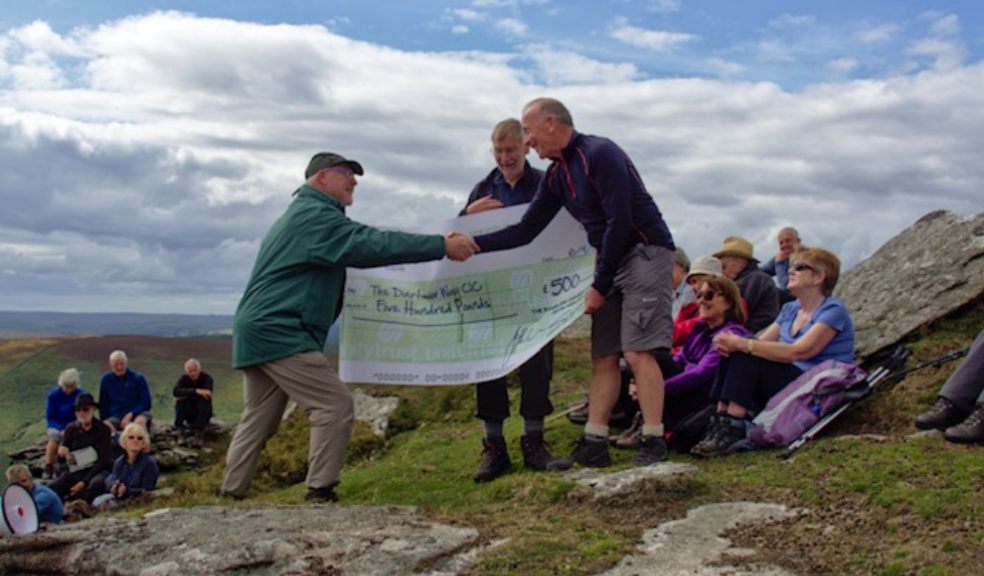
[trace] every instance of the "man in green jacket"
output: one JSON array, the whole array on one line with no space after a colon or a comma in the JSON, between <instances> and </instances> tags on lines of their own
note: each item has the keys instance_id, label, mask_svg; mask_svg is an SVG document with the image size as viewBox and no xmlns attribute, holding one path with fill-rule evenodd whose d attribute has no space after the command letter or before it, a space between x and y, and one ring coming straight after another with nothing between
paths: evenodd
<instances>
[{"instance_id":1,"label":"man in green jacket","mask_svg":"<svg viewBox=\"0 0 984 576\"><path fill-rule=\"evenodd\" d=\"M422 235L380 230L347 219L344 209L352 204L357 175L364 174L361 164L333 153L323 152L313 156L305 173L306 183L293 193L295 198L264 238L247 286L235 314L233 341L233 367L244 371L244 410L228 452L222 493L237 499L246 495L261 452L267 440L276 432L289 397L308 415L310 426L307 484L309 501L333 501L349 438L354 411L351 393L330 367L322 352L329 328L341 311L346 267L370 267L435 260L445 257L463 262L478 250L469 235Z\"/></svg>"}]
</instances>

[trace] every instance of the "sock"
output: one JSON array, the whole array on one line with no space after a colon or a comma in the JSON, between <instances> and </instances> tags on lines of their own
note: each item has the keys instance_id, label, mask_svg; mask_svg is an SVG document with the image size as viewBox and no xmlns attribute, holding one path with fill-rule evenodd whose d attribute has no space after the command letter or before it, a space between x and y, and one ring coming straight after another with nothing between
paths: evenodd
<instances>
[{"instance_id":1,"label":"sock","mask_svg":"<svg viewBox=\"0 0 984 576\"><path fill-rule=\"evenodd\" d=\"M535 434L542 434L544 430L544 418L524 418L524 430L526 435Z\"/></svg>"},{"instance_id":2,"label":"sock","mask_svg":"<svg viewBox=\"0 0 984 576\"><path fill-rule=\"evenodd\" d=\"M593 441L602 441L607 442L609 434L609 428L607 425L595 424L589 422L585 424L584 433L586 438Z\"/></svg>"},{"instance_id":3,"label":"sock","mask_svg":"<svg viewBox=\"0 0 984 576\"><path fill-rule=\"evenodd\" d=\"M503 422L484 421L485 436L490 439L503 437Z\"/></svg>"},{"instance_id":4,"label":"sock","mask_svg":"<svg viewBox=\"0 0 984 576\"><path fill-rule=\"evenodd\" d=\"M642 431L642 436L648 436L663 437L664 433L664 428L663 424L653 425L647 424L643 424Z\"/></svg>"}]
</instances>

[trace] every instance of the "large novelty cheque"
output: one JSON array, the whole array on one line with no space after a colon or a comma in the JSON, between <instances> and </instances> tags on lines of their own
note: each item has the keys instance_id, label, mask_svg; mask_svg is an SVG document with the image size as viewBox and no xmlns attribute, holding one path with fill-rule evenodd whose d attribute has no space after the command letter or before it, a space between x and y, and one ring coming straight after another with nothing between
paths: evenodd
<instances>
[{"instance_id":1,"label":"large novelty cheque","mask_svg":"<svg viewBox=\"0 0 984 576\"><path fill-rule=\"evenodd\" d=\"M581 226L563 209L531 244L512 250L478 254L464 263L441 261L367 269L348 269L341 328L340 353L340 377L345 382L430 385L481 382L506 375L527 360L584 312L584 294L594 279L595 255ZM516 206L440 222L425 232L444 233L452 229L476 235L499 229L518 221L527 207Z\"/></svg>"}]
</instances>

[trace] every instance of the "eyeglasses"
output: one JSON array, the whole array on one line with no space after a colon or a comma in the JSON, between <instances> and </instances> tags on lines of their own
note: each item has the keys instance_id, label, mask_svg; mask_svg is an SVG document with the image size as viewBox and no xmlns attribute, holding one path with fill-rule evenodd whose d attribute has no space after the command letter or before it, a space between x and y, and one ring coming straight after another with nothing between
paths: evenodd
<instances>
[{"instance_id":1,"label":"eyeglasses","mask_svg":"<svg viewBox=\"0 0 984 576\"><path fill-rule=\"evenodd\" d=\"M805 263L799 262L792 264L791 269L795 271L800 272L804 270L808 270L815 273L818 271L813 267Z\"/></svg>"},{"instance_id":2,"label":"eyeglasses","mask_svg":"<svg viewBox=\"0 0 984 576\"><path fill-rule=\"evenodd\" d=\"M712 290L706 290L697 293L697 298L702 301L709 302L713 300L715 296L719 295L719 293Z\"/></svg>"},{"instance_id":3,"label":"eyeglasses","mask_svg":"<svg viewBox=\"0 0 984 576\"><path fill-rule=\"evenodd\" d=\"M128 435L127 438L129 440L137 440L144 441L144 438L141 436Z\"/></svg>"}]
</instances>

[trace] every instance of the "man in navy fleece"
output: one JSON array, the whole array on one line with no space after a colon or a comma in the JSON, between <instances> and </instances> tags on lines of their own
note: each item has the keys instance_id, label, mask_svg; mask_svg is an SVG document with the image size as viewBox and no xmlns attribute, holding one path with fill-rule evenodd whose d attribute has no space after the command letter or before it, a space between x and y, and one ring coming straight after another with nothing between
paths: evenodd
<instances>
[{"instance_id":1,"label":"man in navy fleece","mask_svg":"<svg viewBox=\"0 0 984 576\"><path fill-rule=\"evenodd\" d=\"M99 404L100 418L110 426L113 433L124 428L131 422L140 423L145 429L150 430L151 418L151 397L148 383L144 375L129 368L127 354L121 350L114 350L109 357L110 371L103 375L100 383Z\"/></svg>"},{"instance_id":2,"label":"man in navy fleece","mask_svg":"<svg viewBox=\"0 0 984 576\"><path fill-rule=\"evenodd\" d=\"M531 242L563 207L587 229L588 241L597 251L596 274L585 298L585 313L592 315L592 373L590 385L588 422L570 457L551 461L550 469L565 469L576 463L593 468L611 464L607 446L609 417L620 391L619 355L624 355L636 379L644 422L642 440L634 462L639 465L650 465L667 460L662 421L665 382L653 352L670 349L672 338L672 277L674 242L665 221L629 157L612 140L576 132L569 110L556 99L538 98L525 105L521 121L526 143L535 149L540 157L553 160L521 221L503 230L474 238L482 251L506 250Z\"/></svg>"}]
</instances>

